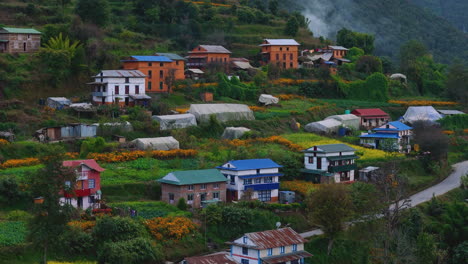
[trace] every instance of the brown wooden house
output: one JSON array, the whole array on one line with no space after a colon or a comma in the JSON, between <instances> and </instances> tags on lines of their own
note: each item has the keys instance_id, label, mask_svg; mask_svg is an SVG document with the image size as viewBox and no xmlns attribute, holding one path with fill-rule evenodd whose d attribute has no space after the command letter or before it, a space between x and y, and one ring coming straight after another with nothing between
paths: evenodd
<instances>
[{"instance_id":1,"label":"brown wooden house","mask_svg":"<svg viewBox=\"0 0 468 264\"><path fill-rule=\"evenodd\" d=\"M30 53L38 51L41 43L41 32L31 28L14 28L4 27L0 29L0 53Z\"/></svg>"}]
</instances>

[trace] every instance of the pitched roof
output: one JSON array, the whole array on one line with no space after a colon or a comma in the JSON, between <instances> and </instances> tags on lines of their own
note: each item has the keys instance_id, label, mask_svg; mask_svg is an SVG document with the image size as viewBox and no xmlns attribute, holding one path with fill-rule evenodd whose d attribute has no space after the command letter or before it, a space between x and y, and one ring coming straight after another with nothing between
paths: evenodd
<instances>
[{"instance_id":1,"label":"pitched roof","mask_svg":"<svg viewBox=\"0 0 468 264\"><path fill-rule=\"evenodd\" d=\"M270 159L249 159L245 160L233 160L228 162L228 164L232 165L234 167L226 167L220 166L216 168L235 171L246 170L262 169L271 168L279 168L284 167L276 163Z\"/></svg>"},{"instance_id":2,"label":"pitched roof","mask_svg":"<svg viewBox=\"0 0 468 264\"><path fill-rule=\"evenodd\" d=\"M218 252L213 254L202 256L193 257L189 257L185 258L185 261L189 264L239 264L231 257L230 257L228 252Z\"/></svg>"},{"instance_id":3,"label":"pitched roof","mask_svg":"<svg viewBox=\"0 0 468 264\"><path fill-rule=\"evenodd\" d=\"M317 145L317 151L314 151L312 147L305 150L303 151L306 152L318 152L322 153L341 152L353 152L357 150L345 144L327 144L325 145Z\"/></svg>"},{"instance_id":4,"label":"pitched roof","mask_svg":"<svg viewBox=\"0 0 468 264\"><path fill-rule=\"evenodd\" d=\"M200 45L198 46L206 50L207 53L231 53L231 52L222 46L218 45ZM191 53L190 51L189 53Z\"/></svg>"},{"instance_id":5,"label":"pitched roof","mask_svg":"<svg viewBox=\"0 0 468 264\"><path fill-rule=\"evenodd\" d=\"M158 181L162 183L177 185L187 185L208 183L217 182L225 182L227 178L216 169L206 169L204 170L197 170L179 171L175 171L168 174L164 177Z\"/></svg>"},{"instance_id":6,"label":"pitched roof","mask_svg":"<svg viewBox=\"0 0 468 264\"><path fill-rule=\"evenodd\" d=\"M125 61L132 61L137 60L135 61L150 62L171 62L173 61L169 58L165 56L143 56L133 55L130 57L134 60L122 60Z\"/></svg>"},{"instance_id":7,"label":"pitched roof","mask_svg":"<svg viewBox=\"0 0 468 264\"><path fill-rule=\"evenodd\" d=\"M1 31L6 31L8 33L28 34L40 34L42 33L32 28L17 28L3 27L2 30L0 30L0 33L4 33L2 32Z\"/></svg>"},{"instance_id":8,"label":"pitched roof","mask_svg":"<svg viewBox=\"0 0 468 264\"><path fill-rule=\"evenodd\" d=\"M436 110L441 114L446 115L450 115L465 114L464 112L457 110Z\"/></svg>"},{"instance_id":9,"label":"pitched roof","mask_svg":"<svg viewBox=\"0 0 468 264\"><path fill-rule=\"evenodd\" d=\"M300 44L296 41L293 39L264 39L264 42L268 42L260 45L261 46L272 46L276 45L293 46L299 46Z\"/></svg>"},{"instance_id":10,"label":"pitched roof","mask_svg":"<svg viewBox=\"0 0 468 264\"><path fill-rule=\"evenodd\" d=\"M301 244L307 241L299 235L296 231L289 227L277 229L258 232L246 233L245 236L247 236L250 241L254 244L256 249L265 249L291 245L296 244Z\"/></svg>"},{"instance_id":11,"label":"pitched roof","mask_svg":"<svg viewBox=\"0 0 468 264\"><path fill-rule=\"evenodd\" d=\"M89 159L85 160L73 160L63 161L62 165L66 167L77 167L83 164L92 169L96 171L101 172L105 170L105 169L100 166L94 159Z\"/></svg>"},{"instance_id":12,"label":"pitched roof","mask_svg":"<svg viewBox=\"0 0 468 264\"><path fill-rule=\"evenodd\" d=\"M384 116L389 116L387 113L382 110L378 108L374 108L370 109L356 109L352 111L352 114L359 116L379 116L377 117Z\"/></svg>"},{"instance_id":13,"label":"pitched roof","mask_svg":"<svg viewBox=\"0 0 468 264\"><path fill-rule=\"evenodd\" d=\"M333 46L329 45L328 47L331 49L336 50L348 50L348 49L342 46Z\"/></svg>"},{"instance_id":14,"label":"pitched roof","mask_svg":"<svg viewBox=\"0 0 468 264\"><path fill-rule=\"evenodd\" d=\"M173 53L158 53L160 52L154 54L157 56L164 56L172 60L184 60L186 59L177 54Z\"/></svg>"},{"instance_id":15,"label":"pitched roof","mask_svg":"<svg viewBox=\"0 0 468 264\"><path fill-rule=\"evenodd\" d=\"M360 138L395 138L395 139L399 138L398 134L396 133L370 133L372 134L361 135Z\"/></svg>"},{"instance_id":16,"label":"pitched roof","mask_svg":"<svg viewBox=\"0 0 468 264\"><path fill-rule=\"evenodd\" d=\"M390 122L383 126L384 128L381 127L377 128L372 129L375 131L398 131L409 130L413 128L409 126L408 126L401 122L397 121L394 121ZM386 125L390 125L391 126L396 128L387 128L386 129Z\"/></svg>"},{"instance_id":17,"label":"pitched roof","mask_svg":"<svg viewBox=\"0 0 468 264\"><path fill-rule=\"evenodd\" d=\"M147 76L140 71L138 70L102 70L100 73L93 77L97 77L97 78L102 77L106 77L121 78L128 77L143 78Z\"/></svg>"}]
</instances>

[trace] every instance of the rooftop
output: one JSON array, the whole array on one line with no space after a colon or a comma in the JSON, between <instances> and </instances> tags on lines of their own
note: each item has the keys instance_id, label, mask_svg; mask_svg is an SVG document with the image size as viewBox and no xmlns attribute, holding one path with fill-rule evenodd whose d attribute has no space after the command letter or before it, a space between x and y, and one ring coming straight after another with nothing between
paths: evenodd
<instances>
[{"instance_id":1,"label":"rooftop","mask_svg":"<svg viewBox=\"0 0 468 264\"><path fill-rule=\"evenodd\" d=\"M140 71L138 70L103 70L97 75L93 77L97 77L95 78L104 77L123 78L127 77L132 78L143 78L147 76Z\"/></svg>"},{"instance_id":2,"label":"rooftop","mask_svg":"<svg viewBox=\"0 0 468 264\"><path fill-rule=\"evenodd\" d=\"M230 257L228 252L219 252L212 254L203 256L189 257L185 258L185 261L189 264L238 264L234 259Z\"/></svg>"},{"instance_id":3,"label":"rooftop","mask_svg":"<svg viewBox=\"0 0 468 264\"><path fill-rule=\"evenodd\" d=\"M75 160L63 161L62 165L65 167L77 167L83 164L92 169L96 171L101 172L105 170L105 169L100 166L94 159L89 159L85 160Z\"/></svg>"},{"instance_id":4,"label":"rooftop","mask_svg":"<svg viewBox=\"0 0 468 264\"><path fill-rule=\"evenodd\" d=\"M42 33L32 28L16 28L4 27L0 29L0 33L10 33L27 34L40 34Z\"/></svg>"},{"instance_id":5,"label":"rooftop","mask_svg":"<svg viewBox=\"0 0 468 264\"><path fill-rule=\"evenodd\" d=\"M325 145L317 145L317 150L314 150L314 147L309 148L303 151L306 152L319 152L324 153L343 152L354 152L357 150L345 144L327 144Z\"/></svg>"},{"instance_id":6,"label":"rooftop","mask_svg":"<svg viewBox=\"0 0 468 264\"><path fill-rule=\"evenodd\" d=\"M334 50L348 50L348 49L342 46L333 46L329 45L328 48Z\"/></svg>"},{"instance_id":7,"label":"rooftop","mask_svg":"<svg viewBox=\"0 0 468 264\"><path fill-rule=\"evenodd\" d=\"M186 59L177 54L173 53L155 53L156 56L164 56L170 59L171 60L184 60Z\"/></svg>"},{"instance_id":8,"label":"rooftop","mask_svg":"<svg viewBox=\"0 0 468 264\"><path fill-rule=\"evenodd\" d=\"M230 54L231 52L222 46L218 45L200 45L197 47L200 47L204 49L206 53L228 53ZM195 52L197 52L196 50ZM190 51L189 53L191 53Z\"/></svg>"},{"instance_id":9,"label":"rooftop","mask_svg":"<svg viewBox=\"0 0 468 264\"><path fill-rule=\"evenodd\" d=\"M142 56L132 55L130 60L122 60L123 62L128 61L134 61L151 62L171 62L173 61L169 58L165 56Z\"/></svg>"},{"instance_id":10,"label":"rooftop","mask_svg":"<svg viewBox=\"0 0 468 264\"><path fill-rule=\"evenodd\" d=\"M197 170L179 171L175 171L168 174L164 177L157 181L164 183L175 185L187 185L208 183L217 182L226 182L226 177L222 174L216 169L207 169L203 170Z\"/></svg>"},{"instance_id":11,"label":"rooftop","mask_svg":"<svg viewBox=\"0 0 468 264\"><path fill-rule=\"evenodd\" d=\"M276 45L293 46L299 46L300 44L296 41L293 39L264 39L264 42L267 42L260 45L261 46L271 46Z\"/></svg>"},{"instance_id":12,"label":"rooftop","mask_svg":"<svg viewBox=\"0 0 468 264\"><path fill-rule=\"evenodd\" d=\"M378 117L383 116L389 116L387 113L382 110L378 108L374 108L370 109L356 109L352 111L352 114L359 116L374 116Z\"/></svg>"},{"instance_id":13,"label":"rooftop","mask_svg":"<svg viewBox=\"0 0 468 264\"><path fill-rule=\"evenodd\" d=\"M372 129L375 131L401 131L413 129L410 127L401 122L397 121L393 121L388 123L387 124L377 128ZM389 128L385 128L388 124Z\"/></svg>"},{"instance_id":14,"label":"rooftop","mask_svg":"<svg viewBox=\"0 0 468 264\"><path fill-rule=\"evenodd\" d=\"M217 167L217 168L222 169L235 171L246 170L254 170L258 169L275 168L279 168L284 167L269 159L248 159L246 160L233 160L228 162L222 166ZM226 166L228 167L223 167Z\"/></svg>"},{"instance_id":15,"label":"rooftop","mask_svg":"<svg viewBox=\"0 0 468 264\"><path fill-rule=\"evenodd\" d=\"M307 241L298 234L298 233L289 227L283 228L277 229L258 232L247 233L243 236L247 236L250 241L254 244L256 249L261 249L276 248L278 247L304 243Z\"/></svg>"}]
</instances>

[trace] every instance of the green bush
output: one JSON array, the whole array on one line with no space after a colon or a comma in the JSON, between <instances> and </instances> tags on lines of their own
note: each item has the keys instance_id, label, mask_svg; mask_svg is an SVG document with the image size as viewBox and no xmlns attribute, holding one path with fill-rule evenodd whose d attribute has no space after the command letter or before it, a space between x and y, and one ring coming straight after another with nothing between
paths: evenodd
<instances>
[{"instance_id":1,"label":"green bush","mask_svg":"<svg viewBox=\"0 0 468 264\"><path fill-rule=\"evenodd\" d=\"M83 231L77 228L69 228L63 233L62 233L58 239L59 241L58 245L59 251L67 255L73 256L77 256L90 255L94 252L95 248L95 240L91 234Z\"/></svg>"},{"instance_id":2,"label":"green bush","mask_svg":"<svg viewBox=\"0 0 468 264\"><path fill-rule=\"evenodd\" d=\"M27 222L32 216L31 214L25 211L21 210L15 210L8 212L4 218L10 221L20 221Z\"/></svg>"},{"instance_id":3,"label":"green bush","mask_svg":"<svg viewBox=\"0 0 468 264\"><path fill-rule=\"evenodd\" d=\"M106 242L113 242L122 241L138 237L147 235L146 229L144 227L141 223L130 218L118 217L105 217L98 220L93 230L93 236L96 240L97 244L101 245Z\"/></svg>"},{"instance_id":4,"label":"green bush","mask_svg":"<svg viewBox=\"0 0 468 264\"><path fill-rule=\"evenodd\" d=\"M25 223L20 221L8 221L6 222L0 222L0 247L6 246L10 246L20 244L24 242L26 237L27 231Z\"/></svg>"},{"instance_id":5,"label":"green bush","mask_svg":"<svg viewBox=\"0 0 468 264\"><path fill-rule=\"evenodd\" d=\"M108 264L134 264L144 263L150 261L159 261L163 258L163 254L162 249L153 245L150 240L140 237L129 239L129 240L114 242L108 242L103 244L98 251L98 259L99 263Z\"/></svg>"},{"instance_id":6,"label":"green bush","mask_svg":"<svg viewBox=\"0 0 468 264\"><path fill-rule=\"evenodd\" d=\"M468 128L468 114L461 114L459 115L445 116L445 117L437 121L444 127L444 129L451 130L462 130Z\"/></svg>"}]
</instances>

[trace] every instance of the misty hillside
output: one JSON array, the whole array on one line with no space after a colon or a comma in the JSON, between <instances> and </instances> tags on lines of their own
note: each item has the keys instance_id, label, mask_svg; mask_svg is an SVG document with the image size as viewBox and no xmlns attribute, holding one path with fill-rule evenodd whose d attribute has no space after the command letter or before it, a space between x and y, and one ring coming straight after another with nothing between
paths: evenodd
<instances>
[{"instance_id":1,"label":"misty hillside","mask_svg":"<svg viewBox=\"0 0 468 264\"><path fill-rule=\"evenodd\" d=\"M451 63L456 59L467 62L468 54L466 48L468 44L468 35L459 30L446 20L421 7L404 0L387 0L383 1L367 0L294 0L295 4L299 5L302 13L312 21L309 25L315 36L324 36L334 39L338 30L344 27L357 31L376 34L375 54L397 58L400 46L408 40L415 39L424 43L430 50L436 60L445 63Z\"/></svg>"},{"instance_id":2,"label":"misty hillside","mask_svg":"<svg viewBox=\"0 0 468 264\"><path fill-rule=\"evenodd\" d=\"M464 0L411 0L411 2L420 6L428 9L432 12L446 19L453 24L459 29L466 33L468 30L468 1Z\"/></svg>"}]
</instances>

